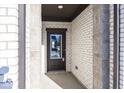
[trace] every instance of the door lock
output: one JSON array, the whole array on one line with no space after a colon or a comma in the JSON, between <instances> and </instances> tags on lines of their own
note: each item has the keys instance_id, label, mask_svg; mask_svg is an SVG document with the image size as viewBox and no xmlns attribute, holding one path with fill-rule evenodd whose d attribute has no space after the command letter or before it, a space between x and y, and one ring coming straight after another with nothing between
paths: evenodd
<instances>
[{"instance_id":1,"label":"door lock","mask_svg":"<svg viewBox=\"0 0 124 93\"><path fill-rule=\"evenodd\" d=\"M66 58L62 58L62 61L66 60L64 59Z\"/></svg>"}]
</instances>

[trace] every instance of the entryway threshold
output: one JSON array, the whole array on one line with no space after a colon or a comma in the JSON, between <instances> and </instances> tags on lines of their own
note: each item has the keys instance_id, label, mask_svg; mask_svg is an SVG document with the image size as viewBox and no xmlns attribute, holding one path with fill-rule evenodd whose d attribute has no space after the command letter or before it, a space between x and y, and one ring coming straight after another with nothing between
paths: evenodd
<instances>
[{"instance_id":1,"label":"entryway threshold","mask_svg":"<svg viewBox=\"0 0 124 93\"><path fill-rule=\"evenodd\" d=\"M64 70L60 70L58 71L49 71L45 74L47 75L48 74L55 74L66 73L66 71ZM69 71L68 73L70 73Z\"/></svg>"}]
</instances>

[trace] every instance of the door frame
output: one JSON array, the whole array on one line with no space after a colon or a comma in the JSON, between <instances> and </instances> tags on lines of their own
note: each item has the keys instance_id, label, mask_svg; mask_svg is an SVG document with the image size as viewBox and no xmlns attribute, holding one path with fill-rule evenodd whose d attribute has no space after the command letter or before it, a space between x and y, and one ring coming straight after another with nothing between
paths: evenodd
<instances>
[{"instance_id":1,"label":"door frame","mask_svg":"<svg viewBox=\"0 0 124 93\"><path fill-rule=\"evenodd\" d=\"M66 71L66 34L67 28L46 28L46 44L47 46L48 41L47 43L48 39L47 41L48 37L47 38L48 31L53 30L58 30L66 32L65 33L65 65L64 69L65 67L64 71ZM47 59L46 57L47 69L47 73L48 71L48 49L47 48L49 47L46 46L46 53Z\"/></svg>"}]
</instances>

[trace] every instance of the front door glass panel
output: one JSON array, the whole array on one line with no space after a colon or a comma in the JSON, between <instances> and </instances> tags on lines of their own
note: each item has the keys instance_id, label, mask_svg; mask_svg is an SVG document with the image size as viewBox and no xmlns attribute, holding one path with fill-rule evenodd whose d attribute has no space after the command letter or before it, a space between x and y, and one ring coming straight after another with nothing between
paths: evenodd
<instances>
[{"instance_id":1,"label":"front door glass panel","mask_svg":"<svg viewBox=\"0 0 124 93\"><path fill-rule=\"evenodd\" d=\"M51 34L50 37L50 59L61 59L62 57L62 35L58 34Z\"/></svg>"}]
</instances>

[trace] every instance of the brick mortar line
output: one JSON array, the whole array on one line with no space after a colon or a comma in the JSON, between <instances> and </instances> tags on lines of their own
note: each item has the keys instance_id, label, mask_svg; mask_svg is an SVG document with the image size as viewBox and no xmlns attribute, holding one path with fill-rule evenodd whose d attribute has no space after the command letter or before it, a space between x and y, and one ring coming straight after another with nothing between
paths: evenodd
<instances>
[{"instance_id":1,"label":"brick mortar line","mask_svg":"<svg viewBox=\"0 0 124 93\"><path fill-rule=\"evenodd\" d=\"M20 17L13 15L0 15L0 17L13 17L17 19Z\"/></svg>"},{"instance_id":2,"label":"brick mortar line","mask_svg":"<svg viewBox=\"0 0 124 93\"><path fill-rule=\"evenodd\" d=\"M14 25L18 27L19 26L17 22L17 24L11 24L9 23L5 24L1 24L0 22L0 25Z\"/></svg>"},{"instance_id":3,"label":"brick mortar line","mask_svg":"<svg viewBox=\"0 0 124 93\"><path fill-rule=\"evenodd\" d=\"M18 8L17 7L13 8L15 7L1 7L0 5L0 8L5 8L12 9L16 9L18 12Z\"/></svg>"},{"instance_id":4,"label":"brick mortar line","mask_svg":"<svg viewBox=\"0 0 124 93\"><path fill-rule=\"evenodd\" d=\"M18 36L18 32L0 32L0 34L17 34Z\"/></svg>"}]
</instances>

